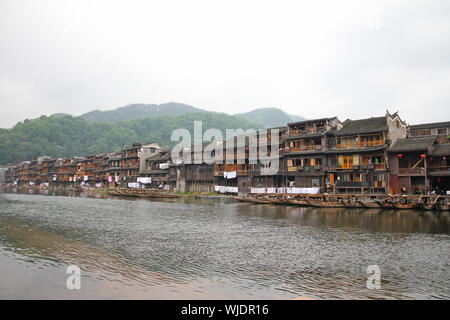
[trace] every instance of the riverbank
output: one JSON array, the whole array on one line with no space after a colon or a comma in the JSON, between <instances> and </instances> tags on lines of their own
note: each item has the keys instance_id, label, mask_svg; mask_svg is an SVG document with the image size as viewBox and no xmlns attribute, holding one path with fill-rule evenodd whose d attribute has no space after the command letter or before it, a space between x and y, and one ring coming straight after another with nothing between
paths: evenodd
<instances>
[{"instance_id":1,"label":"riverbank","mask_svg":"<svg viewBox=\"0 0 450 320\"><path fill-rule=\"evenodd\" d=\"M119 188L114 189L87 187L69 188L33 186L26 186L8 187L4 188L10 192L35 193L81 192L93 192L102 196L125 197L147 198L158 199L168 198L201 199L227 199L256 204L273 204L287 206L313 207L324 208L337 208L356 209L361 208L391 210L418 210L427 211L446 212L450 211L450 196L446 195L409 195L403 194L395 195L373 194L280 194L254 194L238 196L229 194L224 194L213 192L173 192L156 189L141 189Z\"/></svg>"}]
</instances>

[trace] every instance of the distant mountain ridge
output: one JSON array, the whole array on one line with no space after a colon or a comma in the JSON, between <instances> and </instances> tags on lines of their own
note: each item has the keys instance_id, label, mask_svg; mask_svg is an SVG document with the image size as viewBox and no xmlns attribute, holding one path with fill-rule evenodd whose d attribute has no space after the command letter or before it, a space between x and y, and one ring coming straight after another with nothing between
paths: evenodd
<instances>
[{"instance_id":1,"label":"distant mountain ridge","mask_svg":"<svg viewBox=\"0 0 450 320\"><path fill-rule=\"evenodd\" d=\"M159 105L155 104L132 104L111 110L102 111L100 110L95 110L81 115L80 117L87 121L92 122L113 123L128 120L133 120L158 117L168 115L173 116L196 112L201 112L206 111L186 104L171 102Z\"/></svg>"},{"instance_id":2,"label":"distant mountain ridge","mask_svg":"<svg viewBox=\"0 0 450 320\"><path fill-rule=\"evenodd\" d=\"M114 109L105 111L95 110L81 115L80 117L89 122L112 123L130 120L134 120L152 118L163 116L177 116L190 113L209 112L207 111L187 104L172 102L162 104L132 104ZM258 108L246 113L237 114L233 115L262 125L267 128L285 126L287 123L305 120L303 117L289 114L278 108Z\"/></svg>"},{"instance_id":3,"label":"distant mountain ridge","mask_svg":"<svg viewBox=\"0 0 450 320\"><path fill-rule=\"evenodd\" d=\"M251 121L262 124L266 128L268 128L284 126L288 123L307 120L301 116L291 115L278 108L258 108L246 113L235 114L235 116Z\"/></svg>"}]
</instances>

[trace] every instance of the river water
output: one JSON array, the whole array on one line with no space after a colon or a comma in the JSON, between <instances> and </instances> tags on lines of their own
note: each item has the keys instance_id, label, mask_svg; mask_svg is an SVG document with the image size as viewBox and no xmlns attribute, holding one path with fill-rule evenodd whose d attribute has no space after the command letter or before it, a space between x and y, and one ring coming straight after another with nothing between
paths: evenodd
<instances>
[{"instance_id":1,"label":"river water","mask_svg":"<svg viewBox=\"0 0 450 320\"><path fill-rule=\"evenodd\" d=\"M450 299L450 221L448 213L409 211L391 211L371 209L325 209L241 203L226 199L153 201L110 198L98 194L62 195L50 195L2 193L0 199L0 299L269 299L294 299L301 298L326 299ZM81 268L81 290L66 289L67 266L75 264ZM368 269L369 265L378 265L381 271L381 284L379 289L367 289Z\"/></svg>"}]
</instances>

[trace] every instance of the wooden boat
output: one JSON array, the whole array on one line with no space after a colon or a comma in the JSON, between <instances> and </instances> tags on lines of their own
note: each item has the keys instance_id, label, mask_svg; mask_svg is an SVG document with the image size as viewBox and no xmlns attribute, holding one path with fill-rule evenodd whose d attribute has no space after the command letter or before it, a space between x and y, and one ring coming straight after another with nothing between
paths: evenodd
<instances>
[{"instance_id":1,"label":"wooden boat","mask_svg":"<svg viewBox=\"0 0 450 320\"><path fill-rule=\"evenodd\" d=\"M450 206L449 206L448 202L442 201L442 200L438 202L437 202L435 206L436 209L440 211L448 211L450 210Z\"/></svg>"},{"instance_id":2,"label":"wooden boat","mask_svg":"<svg viewBox=\"0 0 450 320\"><path fill-rule=\"evenodd\" d=\"M342 199L341 198L339 202L343 204L345 208L363 208L363 207L360 203L352 201L349 199L346 200Z\"/></svg>"},{"instance_id":3,"label":"wooden boat","mask_svg":"<svg viewBox=\"0 0 450 320\"><path fill-rule=\"evenodd\" d=\"M171 193L157 192L140 192L129 190L123 190L123 189L118 191L116 190L111 190L107 192L110 194L116 196L130 197L147 198L177 198L181 196L176 194Z\"/></svg>"},{"instance_id":4,"label":"wooden boat","mask_svg":"<svg viewBox=\"0 0 450 320\"><path fill-rule=\"evenodd\" d=\"M250 202L261 204L272 204L272 202L268 201L268 200L257 197L251 197L247 198L249 201Z\"/></svg>"},{"instance_id":5,"label":"wooden boat","mask_svg":"<svg viewBox=\"0 0 450 320\"><path fill-rule=\"evenodd\" d=\"M260 197L260 199L269 201L270 203L277 204L285 204L285 202L280 199L276 198L266 197Z\"/></svg>"},{"instance_id":6,"label":"wooden boat","mask_svg":"<svg viewBox=\"0 0 450 320\"><path fill-rule=\"evenodd\" d=\"M420 209L425 210L429 210L438 209L437 206L438 200L440 199L441 195L438 195L433 201L429 202L420 201L421 197L419 200L419 205ZM431 198L428 199L431 200Z\"/></svg>"},{"instance_id":7,"label":"wooden boat","mask_svg":"<svg viewBox=\"0 0 450 320\"><path fill-rule=\"evenodd\" d=\"M290 199L286 199L285 201L289 204L295 205L298 206L309 206L308 202L304 200Z\"/></svg>"},{"instance_id":8,"label":"wooden boat","mask_svg":"<svg viewBox=\"0 0 450 320\"><path fill-rule=\"evenodd\" d=\"M116 196L121 196L121 193L115 190L110 190L107 192L111 195Z\"/></svg>"},{"instance_id":9,"label":"wooden boat","mask_svg":"<svg viewBox=\"0 0 450 320\"><path fill-rule=\"evenodd\" d=\"M435 203L430 203L420 202L419 204L419 208L423 210L431 210L435 209Z\"/></svg>"},{"instance_id":10,"label":"wooden boat","mask_svg":"<svg viewBox=\"0 0 450 320\"><path fill-rule=\"evenodd\" d=\"M419 208L419 202L421 202L422 196L419 197L418 202L414 203L408 203L408 199L406 196L402 196L398 198L397 197L397 201L393 201L392 204L395 209L414 209Z\"/></svg>"},{"instance_id":11,"label":"wooden boat","mask_svg":"<svg viewBox=\"0 0 450 320\"><path fill-rule=\"evenodd\" d=\"M380 207L386 209L390 209L394 208L393 203L386 200L380 201L382 200L375 200L375 201L379 206Z\"/></svg>"},{"instance_id":12,"label":"wooden boat","mask_svg":"<svg viewBox=\"0 0 450 320\"><path fill-rule=\"evenodd\" d=\"M232 198L239 201L246 202L262 204L271 204L271 202L264 199L256 198L258 197L245 197L231 196L231 198Z\"/></svg>"},{"instance_id":13,"label":"wooden boat","mask_svg":"<svg viewBox=\"0 0 450 320\"><path fill-rule=\"evenodd\" d=\"M343 208L344 206L343 204L337 201L325 201L311 200L307 198L306 197L306 202L310 205L314 207L327 208Z\"/></svg>"},{"instance_id":14,"label":"wooden boat","mask_svg":"<svg viewBox=\"0 0 450 320\"><path fill-rule=\"evenodd\" d=\"M145 194L139 195L139 197L146 198L178 198L182 196L180 195L168 193L152 193L150 194Z\"/></svg>"},{"instance_id":15,"label":"wooden boat","mask_svg":"<svg viewBox=\"0 0 450 320\"><path fill-rule=\"evenodd\" d=\"M419 207L419 203L409 203L403 204L396 202L395 202L392 204L395 209L415 209Z\"/></svg>"},{"instance_id":16,"label":"wooden boat","mask_svg":"<svg viewBox=\"0 0 450 320\"><path fill-rule=\"evenodd\" d=\"M255 198L258 204L259 203L266 203L275 204L279 204L282 203L278 200L273 198L267 197L256 196Z\"/></svg>"},{"instance_id":17,"label":"wooden boat","mask_svg":"<svg viewBox=\"0 0 450 320\"><path fill-rule=\"evenodd\" d=\"M365 202L361 200L356 201L363 207L366 208L379 208L381 207L378 203L370 201L367 201Z\"/></svg>"},{"instance_id":18,"label":"wooden boat","mask_svg":"<svg viewBox=\"0 0 450 320\"><path fill-rule=\"evenodd\" d=\"M230 198L235 200L243 202L248 202L243 198L245 197L234 196L230 196Z\"/></svg>"}]
</instances>

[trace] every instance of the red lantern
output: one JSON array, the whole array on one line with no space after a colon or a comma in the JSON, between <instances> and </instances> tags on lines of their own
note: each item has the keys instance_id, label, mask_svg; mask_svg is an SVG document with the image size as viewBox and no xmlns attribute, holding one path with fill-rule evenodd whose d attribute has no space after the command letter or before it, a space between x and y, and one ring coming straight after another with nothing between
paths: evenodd
<instances>
[{"instance_id":1,"label":"red lantern","mask_svg":"<svg viewBox=\"0 0 450 320\"><path fill-rule=\"evenodd\" d=\"M426 157L426 156L427 155L423 154L419 156L423 159L427 158Z\"/></svg>"},{"instance_id":2,"label":"red lantern","mask_svg":"<svg viewBox=\"0 0 450 320\"><path fill-rule=\"evenodd\" d=\"M400 159L404 156L401 154L396 155L399 157L397 158L401 158Z\"/></svg>"},{"instance_id":3,"label":"red lantern","mask_svg":"<svg viewBox=\"0 0 450 320\"><path fill-rule=\"evenodd\" d=\"M282 148L280 148L279 151L283 152L285 150Z\"/></svg>"},{"instance_id":4,"label":"red lantern","mask_svg":"<svg viewBox=\"0 0 450 320\"><path fill-rule=\"evenodd\" d=\"M446 160L446 156L443 156L443 160Z\"/></svg>"}]
</instances>

